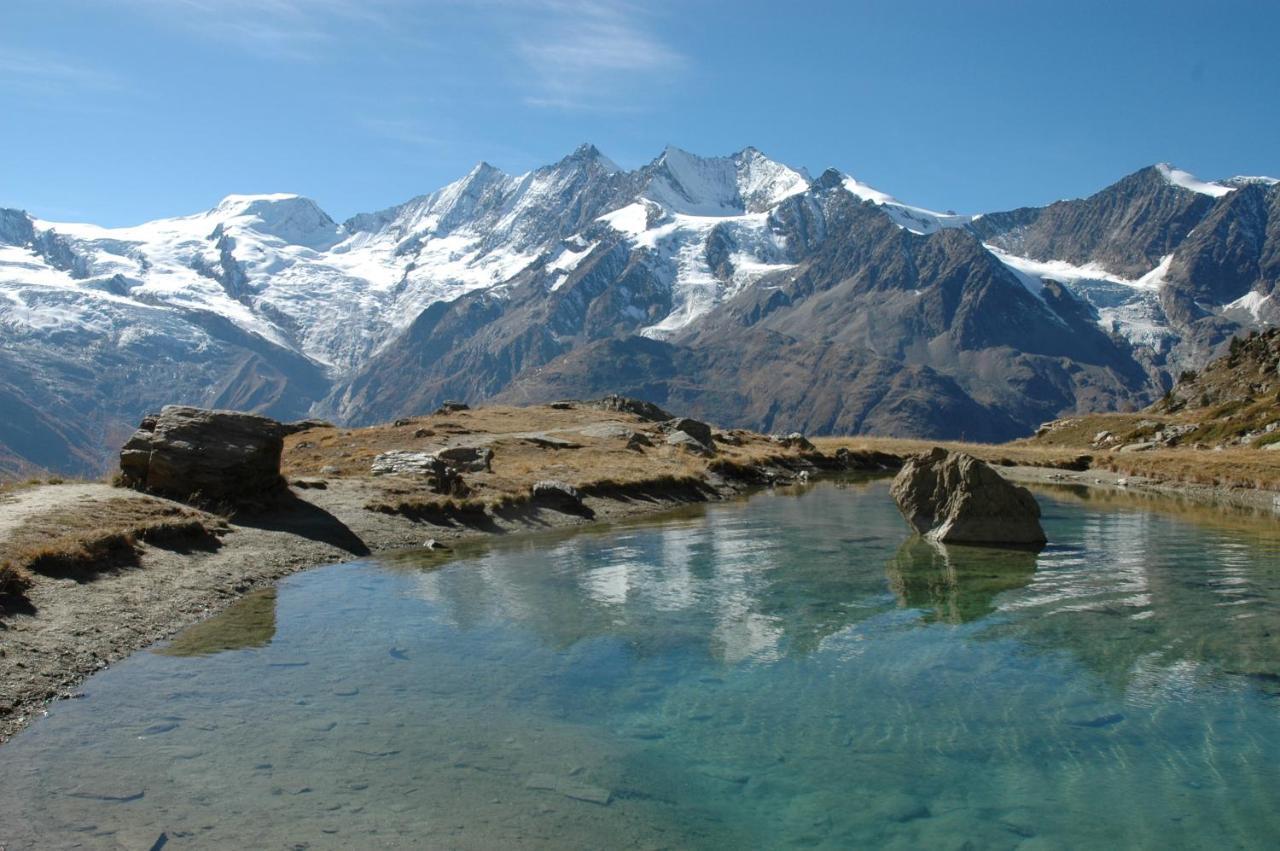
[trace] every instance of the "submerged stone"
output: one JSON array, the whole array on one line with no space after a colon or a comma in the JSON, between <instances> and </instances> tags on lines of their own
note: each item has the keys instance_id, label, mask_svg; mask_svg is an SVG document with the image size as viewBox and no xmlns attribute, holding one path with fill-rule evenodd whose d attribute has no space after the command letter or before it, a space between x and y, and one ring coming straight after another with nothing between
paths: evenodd
<instances>
[{"instance_id":1,"label":"submerged stone","mask_svg":"<svg viewBox=\"0 0 1280 851\"><path fill-rule=\"evenodd\" d=\"M570 798L604 806L608 805L612 799L612 793L604 788L582 783L571 779L543 773L532 774L526 784L527 788L538 790L553 791Z\"/></svg>"}]
</instances>

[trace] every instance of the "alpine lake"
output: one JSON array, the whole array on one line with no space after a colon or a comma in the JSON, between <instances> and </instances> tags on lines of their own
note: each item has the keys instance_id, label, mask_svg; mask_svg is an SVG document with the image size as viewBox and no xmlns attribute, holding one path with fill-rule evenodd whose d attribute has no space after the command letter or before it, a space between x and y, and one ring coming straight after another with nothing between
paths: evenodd
<instances>
[{"instance_id":1,"label":"alpine lake","mask_svg":"<svg viewBox=\"0 0 1280 851\"><path fill-rule=\"evenodd\" d=\"M641 522L491 541L442 556L434 551L363 560L300 573L163 643L104 670L0 750L0 847L15 848L463 848L467 849L746 848L1273 848L1280 844L1280 524L1273 518L1085 490L1036 488L1050 544L1040 552L932 545L910 534L881 480L850 480L685 509Z\"/></svg>"}]
</instances>

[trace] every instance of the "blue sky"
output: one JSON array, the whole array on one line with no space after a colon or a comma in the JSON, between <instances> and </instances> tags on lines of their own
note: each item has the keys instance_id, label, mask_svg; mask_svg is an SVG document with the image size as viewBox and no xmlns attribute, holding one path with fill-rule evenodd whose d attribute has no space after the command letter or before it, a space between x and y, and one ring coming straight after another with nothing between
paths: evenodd
<instances>
[{"instance_id":1,"label":"blue sky","mask_svg":"<svg viewBox=\"0 0 1280 851\"><path fill-rule=\"evenodd\" d=\"M761 2L557 0L5 0L0 6L0 205L25 208L40 216L116 225L207 209L225 194L284 191L310 195L336 218L387 206L455 180L482 158L513 173L555 160L587 140L628 168L650 161L669 143L703 154L727 153L753 144L774 158L818 172L832 165L913 204L975 212L1084 195L1143 165L1168 160L1203 177L1280 173L1280 61L1280 4L1272 2L1066 2Z\"/></svg>"}]
</instances>

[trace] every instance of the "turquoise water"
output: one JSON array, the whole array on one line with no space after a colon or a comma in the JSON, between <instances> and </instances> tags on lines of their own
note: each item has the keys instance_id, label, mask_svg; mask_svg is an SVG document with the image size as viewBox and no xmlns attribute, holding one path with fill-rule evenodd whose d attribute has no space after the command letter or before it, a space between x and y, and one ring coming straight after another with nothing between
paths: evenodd
<instances>
[{"instance_id":1,"label":"turquoise water","mask_svg":"<svg viewBox=\"0 0 1280 851\"><path fill-rule=\"evenodd\" d=\"M817 486L799 495L771 494L602 532L535 538L460 554L454 561L362 561L298 574L162 648L138 654L87 681L83 699L63 702L0 751L0 847L168 848L1271 848L1280 836L1280 544L1271 522L1212 523L1137 503L1100 505L1068 494L1039 493L1051 546L1040 554L934 547L910 537L881 483Z\"/></svg>"}]
</instances>

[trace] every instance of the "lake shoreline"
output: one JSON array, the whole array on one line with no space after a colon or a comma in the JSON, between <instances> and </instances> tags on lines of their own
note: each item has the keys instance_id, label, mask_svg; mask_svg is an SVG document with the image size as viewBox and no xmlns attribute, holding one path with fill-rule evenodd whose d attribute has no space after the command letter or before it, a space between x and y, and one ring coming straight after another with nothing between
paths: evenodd
<instances>
[{"instance_id":1,"label":"lake shoreline","mask_svg":"<svg viewBox=\"0 0 1280 851\"><path fill-rule=\"evenodd\" d=\"M1166 498L1213 508L1243 511L1271 515L1280 514L1280 491L1256 488L1252 489L1183 482L1131 475L1121 472L1092 468L1082 471L1075 471L1042 467L1017 466L999 469L1006 478L1024 485L1043 485L1088 488L1138 496L1142 495Z\"/></svg>"},{"instance_id":2,"label":"lake shoreline","mask_svg":"<svg viewBox=\"0 0 1280 851\"><path fill-rule=\"evenodd\" d=\"M89 580L42 577L0 620L0 746L40 716L52 701L76 698L78 685L95 672L218 614L244 596L304 570L371 557L434 548L446 556L453 547L491 540L508 540L552 530L584 529L657 515L683 506L743 498L769 479L788 484L817 471L810 462L774 462L738 472L735 476L710 475L701 487L689 488L655 480L652 487L583 495L582 509L570 512L535 507L479 517L428 520L368 509L368 501L378 491L368 480L334 478L322 489L293 486L279 508L236 515L219 530L215 541L189 545L140 545L137 562L106 569ZM0 517L33 499L45 507L58 504L60 490L75 510L91 510L95 504L143 497L103 483L41 485L0 497Z\"/></svg>"},{"instance_id":3,"label":"lake shoreline","mask_svg":"<svg viewBox=\"0 0 1280 851\"><path fill-rule=\"evenodd\" d=\"M0 745L27 726L53 701L77 697L78 684L100 669L217 614L242 597L303 570L361 558L422 549L431 539L441 548L556 529L580 529L660 514L685 505L741 498L773 482L783 484L834 477L838 467L833 454L811 453L707 475L698 488L658 486L646 489L584 494L582 513L532 509L485 516L482 521L414 519L406 515L367 510L376 488L368 479L332 478L323 489L293 487L283 507L234 517L210 548L144 545L137 563L104 573L85 583L70 579L41 582L29 592L24 608L0 620ZM1070 470L1058 466L999 466L1000 473L1019 484L1089 488L1134 496L1142 494L1269 514L1280 504L1280 492L1187 484L1134 477L1100 469ZM64 491L80 506L133 493L103 485L40 485L33 491ZM31 489L0 497L0 515L28 493ZM865 473L875 466L864 458Z\"/></svg>"}]
</instances>

